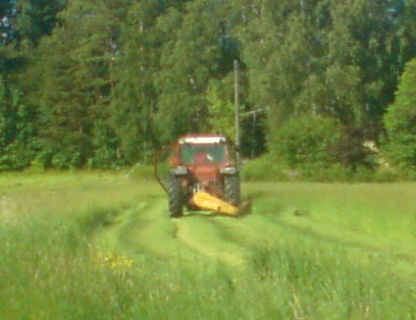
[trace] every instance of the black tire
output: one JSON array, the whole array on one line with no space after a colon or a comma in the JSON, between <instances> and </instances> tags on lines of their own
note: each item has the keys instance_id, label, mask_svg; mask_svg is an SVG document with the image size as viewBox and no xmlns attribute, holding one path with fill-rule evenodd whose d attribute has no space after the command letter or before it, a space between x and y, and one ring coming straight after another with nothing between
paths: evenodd
<instances>
[{"instance_id":1,"label":"black tire","mask_svg":"<svg viewBox=\"0 0 416 320\"><path fill-rule=\"evenodd\" d=\"M184 200L184 196L182 188L182 180L180 177L174 176L170 176L168 189L169 201L169 215L172 219L173 218L181 217L183 214Z\"/></svg>"},{"instance_id":2,"label":"black tire","mask_svg":"<svg viewBox=\"0 0 416 320\"><path fill-rule=\"evenodd\" d=\"M224 178L224 186L225 198L230 201L234 204L236 205L240 204L240 179L238 174L234 174L236 175L225 175Z\"/></svg>"}]
</instances>

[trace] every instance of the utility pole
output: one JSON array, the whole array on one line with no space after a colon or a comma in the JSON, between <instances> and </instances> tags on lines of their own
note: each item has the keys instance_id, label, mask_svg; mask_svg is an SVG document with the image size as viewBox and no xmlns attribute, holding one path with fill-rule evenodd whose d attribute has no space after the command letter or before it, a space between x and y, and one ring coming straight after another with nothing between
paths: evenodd
<instances>
[{"instance_id":1,"label":"utility pole","mask_svg":"<svg viewBox=\"0 0 416 320\"><path fill-rule=\"evenodd\" d=\"M239 100L239 68L238 61L234 59L234 91L235 113L235 135L236 157L236 165L239 170L240 168L240 142L241 144L240 137L240 121Z\"/></svg>"}]
</instances>

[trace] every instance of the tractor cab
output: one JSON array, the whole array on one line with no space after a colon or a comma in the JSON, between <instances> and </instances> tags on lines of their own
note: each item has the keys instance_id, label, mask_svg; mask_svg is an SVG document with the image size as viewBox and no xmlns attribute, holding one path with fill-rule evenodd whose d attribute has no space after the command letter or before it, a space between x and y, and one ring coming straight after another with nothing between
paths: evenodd
<instances>
[{"instance_id":1,"label":"tractor cab","mask_svg":"<svg viewBox=\"0 0 416 320\"><path fill-rule=\"evenodd\" d=\"M225 138L218 136L187 136L180 139L178 144L179 164L182 165L224 165L228 163L229 157L227 145Z\"/></svg>"}]
</instances>

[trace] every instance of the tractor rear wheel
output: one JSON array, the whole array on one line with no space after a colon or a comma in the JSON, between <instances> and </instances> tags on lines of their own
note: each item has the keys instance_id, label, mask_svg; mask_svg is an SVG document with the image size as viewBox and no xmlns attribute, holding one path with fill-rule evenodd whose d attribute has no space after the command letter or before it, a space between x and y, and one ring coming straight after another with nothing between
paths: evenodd
<instances>
[{"instance_id":1,"label":"tractor rear wheel","mask_svg":"<svg viewBox=\"0 0 416 320\"><path fill-rule=\"evenodd\" d=\"M240 179L238 174L234 174L236 175L225 175L224 178L224 190L225 194L224 194L226 199L231 201L233 204L238 205L240 202Z\"/></svg>"},{"instance_id":2,"label":"tractor rear wheel","mask_svg":"<svg viewBox=\"0 0 416 320\"><path fill-rule=\"evenodd\" d=\"M184 196L182 188L182 179L179 177L171 175L169 181L168 191L169 199L169 215L171 218L175 218L183 216Z\"/></svg>"}]
</instances>

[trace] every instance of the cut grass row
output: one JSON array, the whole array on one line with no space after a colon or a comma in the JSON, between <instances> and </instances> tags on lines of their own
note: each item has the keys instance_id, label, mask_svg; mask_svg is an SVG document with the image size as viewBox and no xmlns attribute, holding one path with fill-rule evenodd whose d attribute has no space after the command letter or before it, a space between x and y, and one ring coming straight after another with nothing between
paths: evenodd
<instances>
[{"instance_id":1,"label":"cut grass row","mask_svg":"<svg viewBox=\"0 0 416 320\"><path fill-rule=\"evenodd\" d=\"M1 216L0 279L0 319L196 319L416 319L416 287L409 276L410 268L402 275L395 265L403 259L391 251L403 250L411 255L413 228L393 223L391 229L384 222L395 209L398 216L410 222L414 217L411 206L412 185L349 185L303 184L252 184L244 186L246 194L254 196L255 214L243 219L210 218L192 217L175 222L170 221L163 211L167 201L154 184L125 179L124 175L112 175L105 181L97 174L86 181L65 178L65 187L52 177L46 188L42 187L42 177L32 177L40 187L28 191L22 186L12 191L17 204L7 214L18 217L10 221ZM240 269L222 257L216 250L245 257L245 267ZM385 206L374 199L384 194ZM49 195L50 188L60 191ZM31 209L30 201L35 201L36 207ZM373 230L370 234L366 229L369 224ZM385 196L393 193L395 200Z\"/></svg>"}]
</instances>

